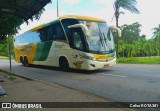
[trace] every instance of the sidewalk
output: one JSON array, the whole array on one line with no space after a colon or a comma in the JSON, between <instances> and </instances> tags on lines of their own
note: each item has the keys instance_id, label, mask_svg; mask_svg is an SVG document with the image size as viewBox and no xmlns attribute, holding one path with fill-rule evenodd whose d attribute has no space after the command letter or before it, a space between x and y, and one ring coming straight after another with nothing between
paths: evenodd
<instances>
[{"instance_id":1,"label":"sidewalk","mask_svg":"<svg viewBox=\"0 0 160 111\"><path fill-rule=\"evenodd\" d=\"M73 89L70 89L56 84L52 84L40 82L38 81L25 79L20 77L16 77L16 79L11 81L6 77L9 76L5 73L0 71L0 79L3 80L4 80L4 82L0 82L0 86L2 86L8 95L4 96L5 97L0 96L0 102L106 102L106 101L98 97L88 94L82 93ZM33 111L37 111L41 110L44 111L48 110L55 111L81 111L82 109L82 108L69 108L65 109L60 108L58 108L53 109L27 109L30 111L35 110ZM97 109L99 108L94 109L90 108L86 108L85 110L83 107L83 110L84 111L124 111L124 109L116 108L106 108L108 109L103 108ZM3 111L5 111L13 110L17 111L18 109L7 109L5 110L3 108ZM23 110L21 109L19 109L19 110ZM25 109L26 111L28 110L26 109Z\"/></svg>"}]
</instances>

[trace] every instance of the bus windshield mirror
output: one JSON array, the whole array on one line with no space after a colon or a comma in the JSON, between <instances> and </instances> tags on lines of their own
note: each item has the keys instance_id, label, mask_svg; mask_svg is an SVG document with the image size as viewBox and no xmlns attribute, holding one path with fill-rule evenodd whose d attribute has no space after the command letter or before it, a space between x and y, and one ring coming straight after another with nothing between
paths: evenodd
<instances>
[{"instance_id":1,"label":"bus windshield mirror","mask_svg":"<svg viewBox=\"0 0 160 111\"><path fill-rule=\"evenodd\" d=\"M110 26L110 30L111 29L117 30L119 38L120 36L121 38L121 33L122 33L120 29L120 28L114 26Z\"/></svg>"},{"instance_id":2,"label":"bus windshield mirror","mask_svg":"<svg viewBox=\"0 0 160 111\"><path fill-rule=\"evenodd\" d=\"M70 28L81 28L83 30L84 34L86 37L89 36L89 30L87 26L83 24L74 24L76 25L71 25L67 27Z\"/></svg>"}]
</instances>

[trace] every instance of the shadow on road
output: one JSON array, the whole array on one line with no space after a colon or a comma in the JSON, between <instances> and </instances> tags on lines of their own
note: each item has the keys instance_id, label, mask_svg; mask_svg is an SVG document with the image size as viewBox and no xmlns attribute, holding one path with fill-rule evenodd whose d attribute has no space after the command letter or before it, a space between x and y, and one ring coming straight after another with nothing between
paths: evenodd
<instances>
[{"instance_id":1,"label":"shadow on road","mask_svg":"<svg viewBox=\"0 0 160 111\"><path fill-rule=\"evenodd\" d=\"M112 71L109 67L108 69L102 69L90 71L86 70L75 69L71 69L67 72L78 73L90 75L99 73L103 73L106 72L104 73ZM28 67L37 68L38 68L50 70L61 71L60 68L51 66L47 66L37 65L31 65Z\"/></svg>"}]
</instances>

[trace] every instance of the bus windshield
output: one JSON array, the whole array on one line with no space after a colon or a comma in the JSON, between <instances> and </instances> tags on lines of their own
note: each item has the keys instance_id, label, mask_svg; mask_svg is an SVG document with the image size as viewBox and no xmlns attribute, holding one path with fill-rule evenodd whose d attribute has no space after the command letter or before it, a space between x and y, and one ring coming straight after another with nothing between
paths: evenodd
<instances>
[{"instance_id":1,"label":"bus windshield","mask_svg":"<svg viewBox=\"0 0 160 111\"><path fill-rule=\"evenodd\" d=\"M114 50L114 42L112 34L109 28L106 23L107 22L90 21L85 20L69 19L63 19L62 22L63 25L65 30L71 47L76 49L79 50L88 52L93 53L112 53ZM87 26L89 30L89 36L85 37L81 29L79 28L76 29L72 28L72 29L67 27L75 24L83 24Z\"/></svg>"},{"instance_id":2,"label":"bus windshield","mask_svg":"<svg viewBox=\"0 0 160 111\"><path fill-rule=\"evenodd\" d=\"M80 20L80 23L82 23L86 25L88 27L89 31L89 36L86 37L87 47L90 52L103 53L108 53L113 52L114 48L114 43L112 34L109 28L105 22L100 22L88 21L84 21Z\"/></svg>"}]
</instances>

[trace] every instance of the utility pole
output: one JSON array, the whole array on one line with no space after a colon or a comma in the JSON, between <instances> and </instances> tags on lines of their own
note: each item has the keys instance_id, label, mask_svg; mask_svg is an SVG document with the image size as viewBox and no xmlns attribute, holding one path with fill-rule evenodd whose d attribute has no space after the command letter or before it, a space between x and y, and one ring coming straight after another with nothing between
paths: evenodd
<instances>
[{"instance_id":1,"label":"utility pole","mask_svg":"<svg viewBox=\"0 0 160 111\"><path fill-rule=\"evenodd\" d=\"M10 78L12 78L12 70L11 57L11 48L10 39L10 35L8 35L8 45L9 53L9 57L10 69Z\"/></svg>"},{"instance_id":2,"label":"utility pole","mask_svg":"<svg viewBox=\"0 0 160 111\"><path fill-rule=\"evenodd\" d=\"M58 0L57 1L57 17L59 17L59 7Z\"/></svg>"}]
</instances>

